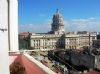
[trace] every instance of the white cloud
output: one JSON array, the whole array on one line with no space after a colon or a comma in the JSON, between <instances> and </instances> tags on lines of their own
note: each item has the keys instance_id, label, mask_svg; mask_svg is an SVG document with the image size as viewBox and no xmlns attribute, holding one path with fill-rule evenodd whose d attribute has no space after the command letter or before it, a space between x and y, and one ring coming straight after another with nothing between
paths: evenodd
<instances>
[{"instance_id":1,"label":"white cloud","mask_svg":"<svg viewBox=\"0 0 100 74\"><path fill-rule=\"evenodd\" d=\"M100 32L100 19L93 18L90 18L86 19L74 19L67 21L63 22L65 23L65 28L66 32L69 31L96 31ZM47 32L51 30L51 25L52 21L49 19L45 19L44 23L45 22L46 23L36 24L29 24L19 25L19 32L27 31L32 32L40 32L38 33L43 32Z\"/></svg>"},{"instance_id":2,"label":"white cloud","mask_svg":"<svg viewBox=\"0 0 100 74\"><path fill-rule=\"evenodd\" d=\"M50 31L50 24L45 23L43 24L29 24L19 25L19 32L23 32L25 31L28 32L26 31L31 32L40 32L38 33L42 32L46 32Z\"/></svg>"},{"instance_id":3,"label":"white cloud","mask_svg":"<svg viewBox=\"0 0 100 74\"><path fill-rule=\"evenodd\" d=\"M65 22L65 27L66 31L100 31L99 27L100 29L100 19L93 18L89 18L87 19L75 19L68 21Z\"/></svg>"}]
</instances>

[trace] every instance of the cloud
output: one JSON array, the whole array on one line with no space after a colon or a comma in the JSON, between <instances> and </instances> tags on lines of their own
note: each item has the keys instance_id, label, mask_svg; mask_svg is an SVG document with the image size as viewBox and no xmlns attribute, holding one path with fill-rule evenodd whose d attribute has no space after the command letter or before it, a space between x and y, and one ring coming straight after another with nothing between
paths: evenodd
<instances>
[{"instance_id":1,"label":"cloud","mask_svg":"<svg viewBox=\"0 0 100 74\"><path fill-rule=\"evenodd\" d=\"M65 21L65 27L66 31L100 31L99 27L100 29L100 19L93 18L89 18L87 19L73 19L69 21Z\"/></svg>"},{"instance_id":2,"label":"cloud","mask_svg":"<svg viewBox=\"0 0 100 74\"><path fill-rule=\"evenodd\" d=\"M82 21L80 22L88 21L92 21L97 20L97 18L91 17L92 18L82 19L73 19L70 21Z\"/></svg>"},{"instance_id":3,"label":"cloud","mask_svg":"<svg viewBox=\"0 0 100 74\"><path fill-rule=\"evenodd\" d=\"M48 23L44 23L42 24L29 24L19 25L19 32L34 32L39 33L37 32L41 33L39 32L43 33L41 32L46 32L50 31L50 24Z\"/></svg>"},{"instance_id":4,"label":"cloud","mask_svg":"<svg viewBox=\"0 0 100 74\"><path fill-rule=\"evenodd\" d=\"M66 32L73 31L95 31L100 32L100 19L92 18L89 18L85 19L75 19L69 20L64 22L65 26L65 30ZM52 23L51 19L45 19L44 23L37 24L31 23L33 24L27 24L19 25L19 32L27 31L31 32L35 32L38 33L39 31L39 33L43 32L41 33L46 32L47 32L51 30L51 23Z\"/></svg>"},{"instance_id":5,"label":"cloud","mask_svg":"<svg viewBox=\"0 0 100 74\"><path fill-rule=\"evenodd\" d=\"M52 20L48 18L46 19L44 19L44 23L34 24L35 23L29 24L20 24L19 27L19 32L29 32L40 33L44 33L45 32L46 33L50 31L51 30L51 26Z\"/></svg>"}]
</instances>

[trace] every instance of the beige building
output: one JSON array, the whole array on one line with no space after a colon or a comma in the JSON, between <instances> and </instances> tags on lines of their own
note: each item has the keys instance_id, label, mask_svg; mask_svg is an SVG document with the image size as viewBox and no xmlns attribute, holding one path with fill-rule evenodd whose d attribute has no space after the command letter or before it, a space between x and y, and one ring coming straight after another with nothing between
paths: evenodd
<instances>
[{"instance_id":1,"label":"beige building","mask_svg":"<svg viewBox=\"0 0 100 74\"><path fill-rule=\"evenodd\" d=\"M92 33L86 32L88 33L81 33L83 32L79 33L67 34L65 34L65 48L68 49L81 49L83 47L87 46L87 47L92 45L93 40L94 40L98 39L96 37L96 33Z\"/></svg>"},{"instance_id":2,"label":"beige building","mask_svg":"<svg viewBox=\"0 0 100 74\"><path fill-rule=\"evenodd\" d=\"M58 10L58 8L56 12L53 16L51 27L51 31L47 33L32 33L32 35L30 37L31 40L30 41L31 47L34 47L36 49L58 49L58 48L62 49L60 48L65 49L79 49L83 47L84 46L88 46L92 45L92 41L95 40L96 40L96 36L97 36L95 32L91 33L93 32L84 32L86 31L81 32L77 32L71 33L73 32L65 33L64 29L64 25L63 18Z\"/></svg>"}]
</instances>

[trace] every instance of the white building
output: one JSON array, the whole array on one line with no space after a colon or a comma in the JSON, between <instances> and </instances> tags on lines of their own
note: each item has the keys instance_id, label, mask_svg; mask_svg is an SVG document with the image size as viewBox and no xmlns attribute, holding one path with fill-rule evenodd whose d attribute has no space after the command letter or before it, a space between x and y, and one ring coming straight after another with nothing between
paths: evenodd
<instances>
[{"instance_id":1,"label":"white building","mask_svg":"<svg viewBox=\"0 0 100 74\"><path fill-rule=\"evenodd\" d=\"M51 25L51 31L47 33L32 33L30 43L32 48L33 47L36 49L55 49L59 48L68 49L79 49L85 46L89 46L92 45L92 41L95 40L96 40L96 35L97 37L96 33L84 32L70 33L72 32L68 33L65 33L64 29L64 25L63 18L58 10L58 8L56 12L53 16L52 22L53 21Z\"/></svg>"}]
</instances>

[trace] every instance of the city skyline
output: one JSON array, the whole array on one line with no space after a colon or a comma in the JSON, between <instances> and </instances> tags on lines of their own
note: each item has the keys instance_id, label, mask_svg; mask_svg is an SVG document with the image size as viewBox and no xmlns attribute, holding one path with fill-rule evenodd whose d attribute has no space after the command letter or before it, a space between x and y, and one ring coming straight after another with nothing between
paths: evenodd
<instances>
[{"instance_id":1,"label":"city skyline","mask_svg":"<svg viewBox=\"0 0 100 74\"><path fill-rule=\"evenodd\" d=\"M54 0L56 1L50 0L43 0L45 1L39 0L23 0L25 1L19 0L19 32L25 31L34 32L47 32L51 30L50 26L51 26L52 21L52 17L54 13L55 13L57 8L58 8L64 19L65 26L65 30L66 32L69 31L100 31L99 29L100 25L99 27L100 21L100 9L99 11L100 5L99 6L100 1L98 0L70 0L71 1L67 0L66 1L58 0Z\"/></svg>"}]
</instances>

